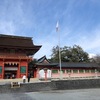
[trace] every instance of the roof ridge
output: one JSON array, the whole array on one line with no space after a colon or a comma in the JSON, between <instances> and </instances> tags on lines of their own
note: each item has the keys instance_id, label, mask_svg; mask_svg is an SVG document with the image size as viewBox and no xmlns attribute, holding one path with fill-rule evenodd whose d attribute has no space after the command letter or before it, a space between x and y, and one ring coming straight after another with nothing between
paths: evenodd
<instances>
[{"instance_id":1,"label":"roof ridge","mask_svg":"<svg viewBox=\"0 0 100 100\"><path fill-rule=\"evenodd\" d=\"M14 38L18 38L29 39L27 38L31 39L30 38L32 39L32 37L20 36L12 35L0 34L0 37L5 37Z\"/></svg>"}]
</instances>

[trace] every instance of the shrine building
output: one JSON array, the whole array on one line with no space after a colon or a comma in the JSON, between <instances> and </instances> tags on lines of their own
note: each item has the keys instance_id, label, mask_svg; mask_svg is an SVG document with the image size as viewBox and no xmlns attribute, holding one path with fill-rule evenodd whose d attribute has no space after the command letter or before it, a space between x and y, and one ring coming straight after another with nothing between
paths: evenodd
<instances>
[{"instance_id":1,"label":"shrine building","mask_svg":"<svg viewBox=\"0 0 100 100\"><path fill-rule=\"evenodd\" d=\"M33 60L32 56L41 48L41 45L34 45L32 39L32 37L26 37L18 36L8 35L4 35L0 34L0 79L12 78L12 74L14 78L22 78L23 75L26 75L27 77L28 71L28 63Z\"/></svg>"},{"instance_id":2,"label":"shrine building","mask_svg":"<svg viewBox=\"0 0 100 100\"><path fill-rule=\"evenodd\" d=\"M52 63L45 57L47 56L45 56L41 57L40 59L38 59L37 63L35 63L33 71L36 71L35 74L36 72L36 76L34 77L41 79L48 79L46 78L51 79L49 78L54 79L59 79L61 76L64 80L65 79L73 78L71 79L80 78L99 78L100 76L100 65L98 63L86 62L62 62L61 65L61 71L62 71L60 74L60 64L58 63Z\"/></svg>"}]
</instances>

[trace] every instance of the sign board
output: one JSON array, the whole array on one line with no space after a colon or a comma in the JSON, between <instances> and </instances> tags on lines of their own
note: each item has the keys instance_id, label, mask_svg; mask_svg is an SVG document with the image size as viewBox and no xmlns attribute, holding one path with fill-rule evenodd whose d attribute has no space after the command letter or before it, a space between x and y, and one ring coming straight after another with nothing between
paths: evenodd
<instances>
[{"instance_id":1,"label":"sign board","mask_svg":"<svg viewBox=\"0 0 100 100\"><path fill-rule=\"evenodd\" d=\"M20 87L20 82L11 82L11 88L15 88Z\"/></svg>"}]
</instances>

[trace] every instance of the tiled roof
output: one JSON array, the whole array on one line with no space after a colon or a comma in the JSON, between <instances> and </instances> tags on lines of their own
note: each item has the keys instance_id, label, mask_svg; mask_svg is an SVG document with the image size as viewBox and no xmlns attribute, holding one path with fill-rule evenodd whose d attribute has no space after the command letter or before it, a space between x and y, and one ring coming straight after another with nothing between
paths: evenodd
<instances>
[{"instance_id":1,"label":"tiled roof","mask_svg":"<svg viewBox=\"0 0 100 100\"><path fill-rule=\"evenodd\" d=\"M19 36L7 35L0 35L0 46L15 46L28 47L33 47L34 45L32 41L32 38L30 37L23 37Z\"/></svg>"},{"instance_id":2,"label":"tiled roof","mask_svg":"<svg viewBox=\"0 0 100 100\"><path fill-rule=\"evenodd\" d=\"M61 62L61 67L64 68L100 68L100 65L96 64L98 63L90 63L76 62L63 62L62 64ZM43 66L47 65L45 66L52 66L56 68L56 67L59 68L59 66L60 68L59 63L52 63L46 64L42 63L37 63L36 65Z\"/></svg>"},{"instance_id":3,"label":"tiled roof","mask_svg":"<svg viewBox=\"0 0 100 100\"><path fill-rule=\"evenodd\" d=\"M32 39L32 37L26 37L18 36L8 35L4 35L0 34L0 49L5 48L14 48L25 49L23 50L27 51L28 56L29 55L32 55L38 51L41 47L41 45L34 45Z\"/></svg>"},{"instance_id":4,"label":"tiled roof","mask_svg":"<svg viewBox=\"0 0 100 100\"><path fill-rule=\"evenodd\" d=\"M61 63L61 67L68 67L68 68L96 68L96 67L99 67L100 68L100 66L97 63L83 63L83 62L66 62L66 63L64 62L64 63ZM59 64L58 64L59 65ZM59 67L59 66L58 66Z\"/></svg>"},{"instance_id":5,"label":"tiled roof","mask_svg":"<svg viewBox=\"0 0 100 100\"><path fill-rule=\"evenodd\" d=\"M57 67L57 64L55 63L36 63L36 66L50 66Z\"/></svg>"},{"instance_id":6,"label":"tiled roof","mask_svg":"<svg viewBox=\"0 0 100 100\"><path fill-rule=\"evenodd\" d=\"M61 65L62 68L100 68L100 65L96 63L92 63L82 62L62 62ZM56 68L60 67L60 64L58 63L51 63L47 60L46 56L41 57L39 60L38 58L38 63L37 61L36 66L47 66L58 67ZM45 59L48 63L44 63Z\"/></svg>"}]
</instances>

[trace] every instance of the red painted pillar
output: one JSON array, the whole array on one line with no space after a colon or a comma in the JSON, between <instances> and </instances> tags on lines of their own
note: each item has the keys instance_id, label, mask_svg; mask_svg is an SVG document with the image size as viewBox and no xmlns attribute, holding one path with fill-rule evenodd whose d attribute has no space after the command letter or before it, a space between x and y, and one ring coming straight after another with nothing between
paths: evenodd
<instances>
[{"instance_id":1,"label":"red painted pillar","mask_svg":"<svg viewBox=\"0 0 100 100\"><path fill-rule=\"evenodd\" d=\"M45 81L47 81L47 69L45 67L44 71L45 75Z\"/></svg>"},{"instance_id":2,"label":"red painted pillar","mask_svg":"<svg viewBox=\"0 0 100 100\"><path fill-rule=\"evenodd\" d=\"M47 81L47 71L45 71L45 81Z\"/></svg>"},{"instance_id":3,"label":"red painted pillar","mask_svg":"<svg viewBox=\"0 0 100 100\"><path fill-rule=\"evenodd\" d=\"M37 78L36 71L36 69L34 69L33 74L34 72L33 78Z\"/></svg>"},{"instance_id":4,"label":"red painted pillar","mask_svg":"<svg viewBox=\"0 0 100 100\"><path fill-rule=\"evenodd\" d=\"M20 58L19 60L17 73L17 77L15 78L21 78L20 75Z\"/></svg>"},{"instance_id":5,"label":"red painted pillar","mask_svg":"<svg viewBox=\"0 0 100 100\"><path fill-rule=\"evenodd\" d=\"M27 62L26 69L26 78L28 75L28 60L25 62Z\"/></svg>"},{"instance_id":6,"label":"red painted pillar","mask_svg":"<svg viewBox=\"0 0 100 100\"><path fill-rule=\"evenodd\" d=\"M40 78L39 74L39 70L41 69L37 68L36 73L36 78L40 79L38 78Z\"/></svg>"},{"instance_id":7,"label":"red painted pillar","mask_svg":"<svg viewBox=\"0 0 100 100\"><path fill-rule=\"evenodd\" d=\"M2 79L4 79L4 60L2 63Z\"/></svg>"}]
</instances>

